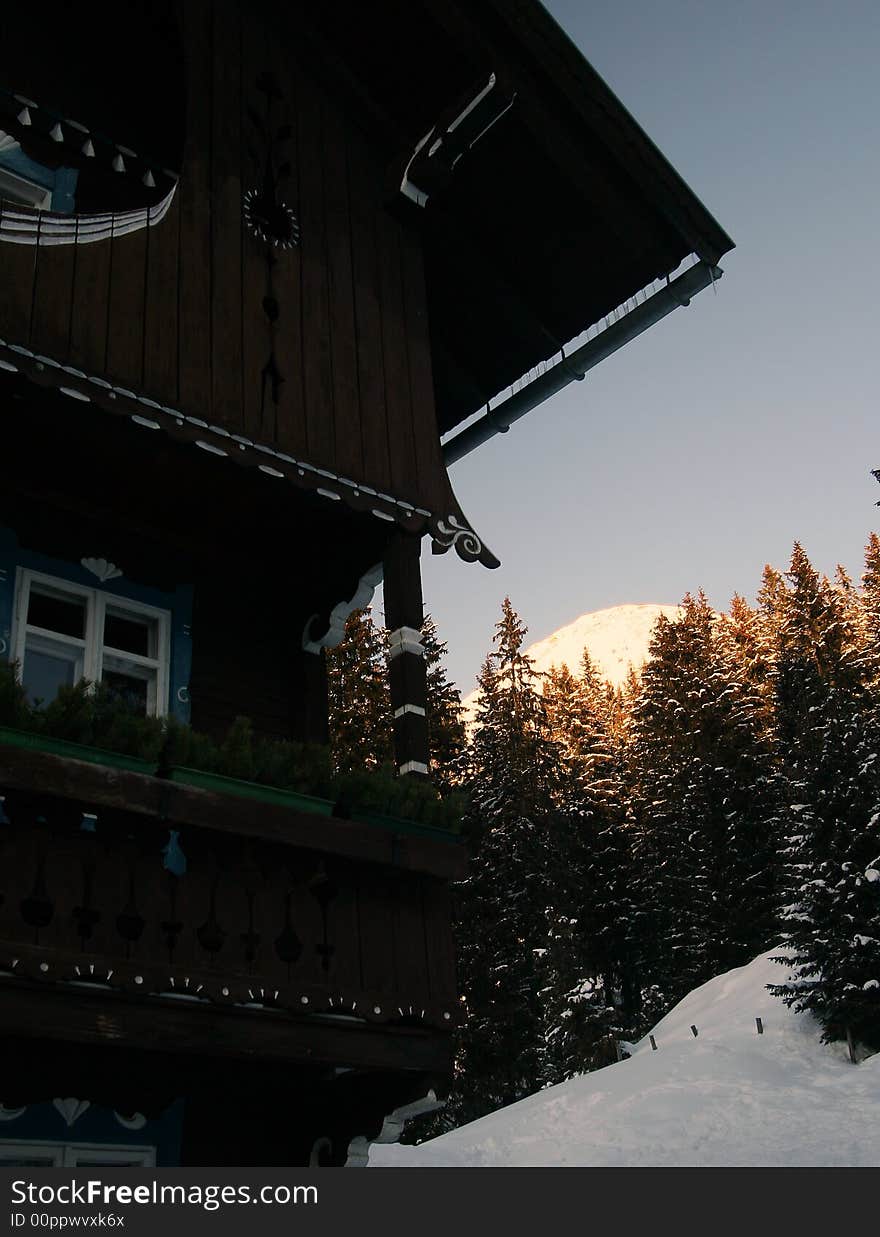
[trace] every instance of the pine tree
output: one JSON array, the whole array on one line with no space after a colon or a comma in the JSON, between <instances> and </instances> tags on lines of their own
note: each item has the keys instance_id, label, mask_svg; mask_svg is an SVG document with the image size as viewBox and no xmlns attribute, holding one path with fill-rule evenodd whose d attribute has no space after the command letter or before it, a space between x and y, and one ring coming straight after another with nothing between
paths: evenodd
<instances>
[{"instance_id":1,"label":"pine tree","mask_svg":"<svg viewBox=\"0 0 880 1237\"><path fill-rule=\"evenodd\" d=\"M393 761L391 714L387 669L386 638L384 630L375 626L370 609L351 613L346 623L344 638L337 647L326 650L330 745L334 768L337 772L346 773L373 769Z\"/></svg>"}]
</instances>

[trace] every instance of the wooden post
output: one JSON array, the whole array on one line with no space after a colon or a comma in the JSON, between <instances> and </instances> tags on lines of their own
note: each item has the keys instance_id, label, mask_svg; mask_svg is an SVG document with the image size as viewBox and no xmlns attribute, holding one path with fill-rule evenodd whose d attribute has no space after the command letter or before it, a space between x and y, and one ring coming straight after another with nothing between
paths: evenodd
<instances>
[{"instance_id":1,"label":"wooden post","mask_svg":"<svg viewBox=\"0 0 880 1237\"><path fill-rule=\"evenodd\" d=\"M849 1059L851 1063L856 1064L856 1058L855 1047L851 1029L848 1025L846 1028L846 1037Z\"/></svg>"},{"instance_id":2,"label":"wooden post","mask_svg":"<svg viewBox=\"0 0 880 1237\"><path fill-rule=\"evenodd\" d=\"M761 1017L756 1017L756 1022L758 1036L764 1033L763 1029L763 1025Z\"/></svg>"},{"instance_id":3,"label":"wooden post","mask_svg":"<svg viewBox=\"0 0 880 1237\"><path fill-rule=\"evenodd\" d=\"M384 586L385 620L389 633L389 676L396 766L399 774L428 776L428 744L426 710L426 668L420 634L424 618L420 566L421 538L400 532L395 534L387 547L384 560Z\"/></svg>"},{"instance_id":4,"label":"wooden post","mask_svg":"<svg viewBox=\"0 0 880 1237\"><path fill-rule=\"evenodd\" d=\"M657 1050L657 1045L654 1037L652 1033L649 1037L650 1044L653 1052Z\"/></svg>"},{"instance_id":5,"label":"wooden post","mask_svg":"<svg viewBox=\"0 0 880 1237\"><path fill-rule=\"evenodd\" d=\"M692 1024L690 1028L692 1032L694 1037L698 1037L698 1028L694 1025Z\"/></svg>"}]
</instances>

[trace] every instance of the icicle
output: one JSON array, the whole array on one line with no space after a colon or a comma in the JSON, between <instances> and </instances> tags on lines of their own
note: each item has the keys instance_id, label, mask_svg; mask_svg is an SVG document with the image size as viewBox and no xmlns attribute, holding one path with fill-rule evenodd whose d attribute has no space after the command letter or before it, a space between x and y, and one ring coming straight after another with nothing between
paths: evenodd
<instances>
[{"instance_id":1,"label":"icicle","mask_svg":"<svg viewBox=\"0 0 880 1237\"><path fill-rule=\"evenodd\" d=\"M52 140L59 143L64 142L64 135L60 123L57 122L50 131L49 135Z\"/></svg>"}]
</instances>

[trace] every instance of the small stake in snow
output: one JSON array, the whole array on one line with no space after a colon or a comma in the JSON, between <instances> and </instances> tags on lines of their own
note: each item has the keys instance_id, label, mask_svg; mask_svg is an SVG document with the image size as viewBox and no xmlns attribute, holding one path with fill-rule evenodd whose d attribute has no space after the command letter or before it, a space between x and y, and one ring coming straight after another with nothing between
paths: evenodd
<instances>
[{"instance_id":1,"label":"small stake in snow","mask_svg":"<svg viewBox=\"0 0 880 1237\"><path fill-rule=\"evenodd\" d=\"M695 1038L698 1036L698 1030L696 1026L692 1024L690 1028Z\"/></svg>"},{"instance_id":2,"label":"small stake in snow","mask_svg":"<svg viewBox=\"0 0 880 1237\"><path fill-rule=\"evenodd\" d=\"M848 1025L846 1028L846 1039L849 1059L851 1063L856 1064L856 1059L855 1046L851 1029Z\"/></svg>"},{"instance_id":3,"label":"small stake in snow","mask_svg":"<svg viewBox=\"0 0 880 1237\"><path fill-rule=\"evenodd\" d=\"M655 1051L657 1050L657 1045L655 1039L653 1035L649 1035L649 1040L652 1050Z\"/></svg>"},{"instance_id":4,"label":"small stake in snow","mask_svg":"<svg viewBox=\"0 0 880 1237\"><path fill-rule=\"evenodd\" d=\"M763 1029L763 1025L761 1017L756 1017L755 1022L756 1020L757 1031L758 1035L762 1035L764 1033Z\"/></svg>"}]
</instances>

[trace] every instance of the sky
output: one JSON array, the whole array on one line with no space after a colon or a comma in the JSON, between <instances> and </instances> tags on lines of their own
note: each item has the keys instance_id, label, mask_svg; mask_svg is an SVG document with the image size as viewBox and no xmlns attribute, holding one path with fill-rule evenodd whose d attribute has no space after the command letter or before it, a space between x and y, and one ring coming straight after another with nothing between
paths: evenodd
<instances>
[{"instance_id":1,"label":"sky","mask_svg":"<svg viewBox=\"0 0 880 1237\"><path fill-rule=\"evenodd\" d=\"M753 599L765 563L786 568L794 540L801 540L817 569L831 574L838 561L857 577L868 532L880 528L879 489L869 470L880 465L875 409L878 388L877 235L880 193L880 113L877 84L880 59L880 3L868 0L546 0L551 13L738 246L721 263L724 279L680 309L451 469L452 482L467 517L503 564L496 572L424 551L425 602L449 645L449 674L467 693L489 646L503 597L508 594L536 641L587 611L633 602L673 603L702 586L717 609L725 609L735 590Z\"/></svg>"}]
</instances>

